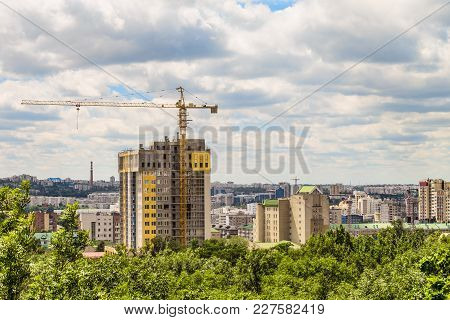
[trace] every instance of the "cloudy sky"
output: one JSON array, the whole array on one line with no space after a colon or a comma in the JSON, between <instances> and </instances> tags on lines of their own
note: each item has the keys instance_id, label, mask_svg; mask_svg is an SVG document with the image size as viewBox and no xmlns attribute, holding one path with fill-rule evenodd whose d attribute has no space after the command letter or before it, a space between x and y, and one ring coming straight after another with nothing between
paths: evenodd
<instances>
[{"instance_id":1,"label":"cloudy sky","mask_svg":"<svg viewBox=\"0 0 450 320\"><path fill-rule=\"evenodd\" d=\"M179 84L189 89L188 100L197 103L201 100L219 104L219 114L212 115L205 111L190 111L192 136L204 136L215 157L213 180L244 182L286 181L296 176L306 183L414 183L425 177L450 178L450 4L304 101L292 106L313 91L447 2L443 0L319 0L237 1L233 0L169 1L112 1L0 0L0 178L26 172L40 178L55 177L89 178L89 161L94 161L96 179L106 179L117 174L117 152L127 148L136 148L139 143L139 127L146 129L146 142L176 134L176 112L151 109L128 110L105 108L81 108L77 131L77 111L70 107L20 105L21 99L82 99L135 100L143 97L158 102L174 102L178 98L175 89ZM293 157L292 144L302 149Z\"/></svg>"}]
</instances>

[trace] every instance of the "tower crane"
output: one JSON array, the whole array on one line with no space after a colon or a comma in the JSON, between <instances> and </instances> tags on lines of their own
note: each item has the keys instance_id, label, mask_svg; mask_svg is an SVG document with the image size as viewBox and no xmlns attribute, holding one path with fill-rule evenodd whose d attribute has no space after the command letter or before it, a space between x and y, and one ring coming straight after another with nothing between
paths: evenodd
<instances>
[{"instance_id":1,"label":"tower crane","mask_svg":"<svg viewBox=\"0 0 450 320\"><path fill-rule=\"evenodd\" d=\"M186 104L184 96L184 88L180 86L176 89L180 94L179 100L174 104L158 104L151 102L126 102L104 101L64 100L22 100L21 104L26 105L43 105L66 106L75 106L78 112L81 107L103 107L126 108L159 108L163 109L170 108L178 108L179 145L179 156L180 194L180 241L182 245L187 245L187 187L186 146L187 121L187 109L210 109L210 113L217 113L218 109L218 104L212 105L206 104L198 105L191 103Z\"/></svg>"}]
</instances>

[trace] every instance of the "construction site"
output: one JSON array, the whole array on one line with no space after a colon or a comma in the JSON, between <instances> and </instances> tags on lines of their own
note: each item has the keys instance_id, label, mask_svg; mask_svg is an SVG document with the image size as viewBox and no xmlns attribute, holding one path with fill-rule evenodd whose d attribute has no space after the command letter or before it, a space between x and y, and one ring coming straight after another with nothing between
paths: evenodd
<instances>
[{"instance_id":1,"label":"construction site","mask_svg":"<svg viewBox=\"0 0 450 320\"><path fill-rule=\"evenodd\" d=\"M206 147L204 139L191 139L187 138L188 109L206 109L213 113L217 113L218 105L186 103L184 95L185 89L181 86L176 89L179 93L179 100L174 104L157 104L151 101L135 102L124 101L124 102L96 100L22 100L22 105L38 105L65 106L75 107L78 112L81 107L106 107L131 109L136 108L155 108L159 109L174 108L178 109L178 130L177 137L171 141L168 137L161 141L155 141L149 146L139 145L139 149L122 151L118 155L118 169L120 180L120 211L122 223L122 242L126 247L135 249L143 247L158 236L176 241L181 245L186 245L194 239L200 243L209 236L210 216L210 179L211 163L210 150Z\"/></svg>"}]
</instances>

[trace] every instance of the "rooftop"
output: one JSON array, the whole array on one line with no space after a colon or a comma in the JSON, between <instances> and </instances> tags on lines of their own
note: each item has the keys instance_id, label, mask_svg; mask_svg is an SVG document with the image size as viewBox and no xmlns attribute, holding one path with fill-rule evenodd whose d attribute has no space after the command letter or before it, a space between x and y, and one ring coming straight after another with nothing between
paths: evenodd
<instances>
[{"instance_id":1,"label":"rooftop","mask_svg":"<svg viewBox=\"0 0 450 320\"><path fill-rule=\"evenodd\" d=\"M315 189L316 191L317 187L313 185L305 185L301 187L297 192L298 193L312 193Z\"/></svg>"},{"instance_id":2,"label":"rooftop","mask_svg":"<svg viewBox=\"0 0 450 320\"><path fill-rule=\"evenodd\" d=\"M272 199L268 200L264 200L263 205L263 206L268 207L278 207L278 200L276 199Z\"/></svg>"}]
</instances>

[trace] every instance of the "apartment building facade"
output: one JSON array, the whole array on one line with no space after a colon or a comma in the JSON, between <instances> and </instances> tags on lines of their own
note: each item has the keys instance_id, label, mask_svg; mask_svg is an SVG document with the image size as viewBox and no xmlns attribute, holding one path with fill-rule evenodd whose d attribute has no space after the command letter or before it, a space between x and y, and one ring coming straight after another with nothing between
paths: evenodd
<instances>
[{"instance_id":1,"label":"apartment building facade","mask_svg":"<svg viewBox=\"0 0 450 320\"><path fill-rule=\"evenodd\" d=\"M58 214L53 212L49 213L50 212L43 212L39 211L33 213L34 217L33 222L33 231L36 232L52 232L57 231L57 228Z\"/></svg>"},{"instance_id":2,"label":"apartment building facade","mask_svg":"<svg viewBox=\"0 0 450 320\"><path fill-rule=\"evenodd\" d=\"M109 209L78 209L80 228L89 232L89 236L91 240L114 242L114 217L112 213Z\"/></svg>"},{"instance_id":3,"label":"apartment building facade","mask_svg":"<svg viewBox=\"0 0 450 320\"><path fill-rule=\"evenodd\" d=\"M427 179L427 180L419 182L419 196L418 205L419 211L418 215L421 222L436 222L441 223L450 221L450 182L447 182L442 179Z\"/></svg>"}]
</instances>

